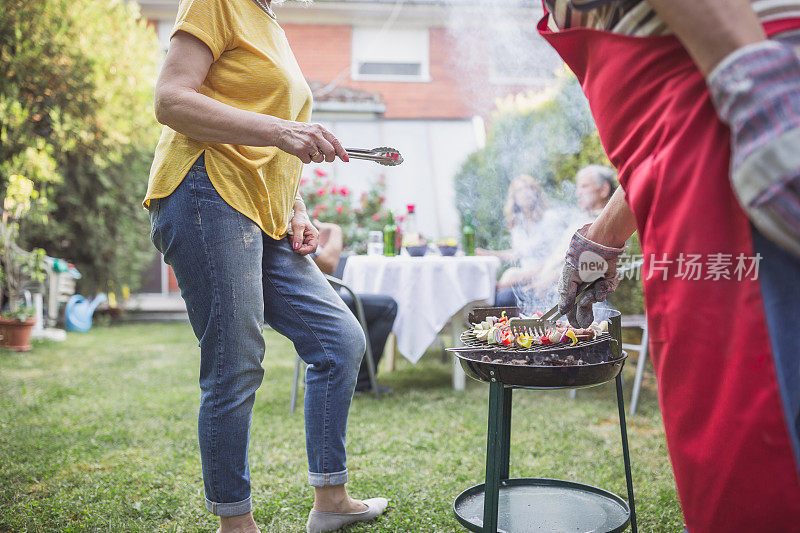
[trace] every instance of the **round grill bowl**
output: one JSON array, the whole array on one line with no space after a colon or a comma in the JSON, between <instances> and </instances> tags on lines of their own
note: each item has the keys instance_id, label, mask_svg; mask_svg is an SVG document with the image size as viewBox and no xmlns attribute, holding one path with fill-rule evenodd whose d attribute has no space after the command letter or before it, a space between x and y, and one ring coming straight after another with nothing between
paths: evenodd
<instances>
[{"instance_id":1,"label":"round grill bowl","mask_svg":"<svg viewBox=\"0 0 800 533\"><path fill-rule=\"evenodd\" d=\"M487 382L497 381L509 386L538 389L581 388L599 385L615 378L621 372L627 353L623 352L621 357L617 359L610 359L610 351L606 361L592 364L576 365L523 365L503 363L482 362L479 358L488 353L484 351L469 352L461 350L451 350L459 359L462 367L467 375L476 380Z\"/></svg>"}]
</instances>

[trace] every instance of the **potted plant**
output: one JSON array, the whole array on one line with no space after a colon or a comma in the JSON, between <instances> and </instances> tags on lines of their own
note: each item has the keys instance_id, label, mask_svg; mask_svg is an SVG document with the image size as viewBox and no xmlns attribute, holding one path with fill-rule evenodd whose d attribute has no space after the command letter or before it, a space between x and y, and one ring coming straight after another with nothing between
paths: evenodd
<instances>
[{"instance_id":1,"label":"potted plant","mask_svg":"<svg viewBox=\"0 0 800 533\"><path fill-rule=\"evenodd\" d=\"M30 209L31 199L36 196L32 181L18 175L12 175L0 218L0 347L23 351L31 349L30 340L31 330L35 322L34 309L30 306L20 304L25 288L32 288L44 281L44 252L41 248L26 252L18 244L20 221ZM7 302L5 311L2 306L3 301Z\"/></svg>"}]
</instances>

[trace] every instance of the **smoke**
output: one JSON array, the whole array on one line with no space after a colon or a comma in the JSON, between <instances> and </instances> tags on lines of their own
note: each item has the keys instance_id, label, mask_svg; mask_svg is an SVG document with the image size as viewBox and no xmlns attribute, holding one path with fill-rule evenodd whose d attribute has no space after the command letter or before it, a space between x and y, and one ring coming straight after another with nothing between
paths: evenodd
<instances>
[{"instance_id":1,"label":"smoke","mask_svg":"<svg viewBox=\"0 0 800 533\"><path fill-rule=\"evenodd\" d=\"M453 72L459 76L459 86L468 93L467 97L475 106L476 113L491 105L495 100L524 89L542 90L554 77L554 72L564 65L560 58L536 30L536 24L543 14L541 3L535 0L504 0L479 2L477 6L471 2L450 0L446 12L446 28L453 45L451 59L454 63Z\"/></svg>"},{"instance_id":2,"label":"smoke","mask_svg":"<svg viewBox=\"0 0 800 533\"><path fill-rule=\"evenodd\" d=\"M566 185L550 196L547 210L539 223L533 225L528 232L527 238L536 245L516 250L521 259L510 268L519 268L526 276L526 280L513 287L516 303L521 312L530 315L538 311L543 312L549 309L558 302L557 286L564 263L564 259L571 238L575 231L589 221L589 217L576 207L573 184Z\"/></svg>"}]
</instances>

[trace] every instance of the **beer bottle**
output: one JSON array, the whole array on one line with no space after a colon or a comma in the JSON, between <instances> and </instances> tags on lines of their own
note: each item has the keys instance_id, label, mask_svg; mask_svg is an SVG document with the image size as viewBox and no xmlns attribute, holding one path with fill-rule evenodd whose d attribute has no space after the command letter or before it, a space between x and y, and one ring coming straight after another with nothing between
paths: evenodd
<instances>
[{"instance_id":1,"label":"beer bottle","mask_svg":"<svg viewBox=\"0 0 800 533\"><path fill-rule=\"evenodd\" d=\"M384 249L384 256L396 256L396 247L397 227L395 223L393 214L390 210L388 223L383 227Z\"/></svg>"},{"instance_id":2,"label":"beer bottle","mask_svg":"<svg viewBox=\"0 0 800 533\"><path fill-rule=\"evenodd\" d=\"M470 211L465 211L464 222L462 229L462 248L465 255L471 256L475 255L475 231L472 225L472 217Z\"/></svg>"}]
</instances>

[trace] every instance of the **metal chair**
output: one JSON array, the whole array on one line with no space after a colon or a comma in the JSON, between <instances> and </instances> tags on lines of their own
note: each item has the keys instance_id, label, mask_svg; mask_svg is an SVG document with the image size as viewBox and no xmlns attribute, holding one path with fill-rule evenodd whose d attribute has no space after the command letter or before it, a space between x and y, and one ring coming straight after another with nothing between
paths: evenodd
<instances>
[{"instance_id":1,"label":"metal chair","mask_svg":"<svg viewBox=\"0 0 800 533\"><path fill-rule=\"evenodd\" d=\"M635 315L622 318L623 327L637 327L642 329L642 335L640 344L635 344L623 343L623 349L637 351L639 355L637 363L636 372L633 388L630 411L631 417L635 414L640 394L642 381L648 353L648 328L646 315Z\"/></svg>"},{"instance_id":2,"label":"metal chair","mask_svg":"<svg viewBox=\"0 0 800 533\"><path fill-rule=\"evenodd\" d=\"M367 361L370 383L375 399L379 398L379 393L375 373L374 361L369 340L368 328L360 298L356 295L354 291L346 285L339 279L329 275L324 275L328 282L336 289L343 289L350 294L354 301L356 312L356 317L361 325L367 340L366 344L365 357ZM301 358L297 355L295 366L293 383L290 404L290 414L295 412L299 387L300 371L302 362Z\"/></svg>"},{"instance_id":3,"label":"metal chair","mask_svg":"<svg viewBox=\"0 0 800 533\"><path fill-rule=\"evenodd\" d=\"M638 352L639 356L637 362L635 378L633 387L630 411L630 416L634 415L636 411L640 394L644 370L646 365L648 350L648 328L646 315L631 315L622 317L622 328L642 328L642 335L640 344L623 343L621 347L625 350L630 350ZM577 394L577 389L570 390L570 398L575 399Z\"/></svg>"}]
</instances>

